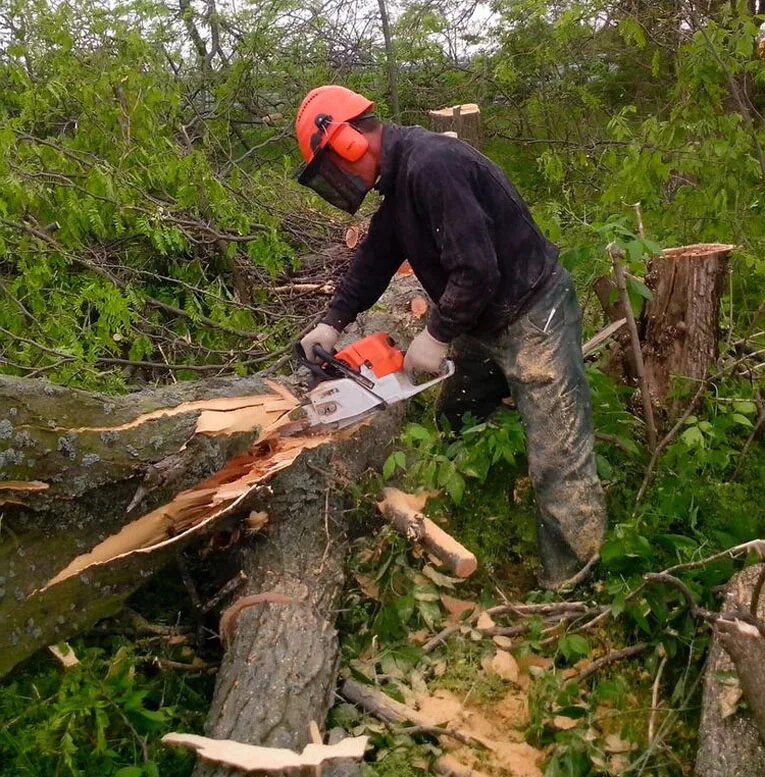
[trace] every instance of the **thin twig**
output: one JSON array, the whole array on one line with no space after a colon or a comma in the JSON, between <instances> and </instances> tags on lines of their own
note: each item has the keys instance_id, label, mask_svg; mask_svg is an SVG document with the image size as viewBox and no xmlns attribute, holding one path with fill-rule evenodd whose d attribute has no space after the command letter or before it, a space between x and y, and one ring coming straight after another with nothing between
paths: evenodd
<instances>
[{"instance_id":1,"label":"thin twig","mask_svg":"<svg viewBox=\"0 0 765 777\"><path fill-rule=\"evenodd\" d=\"M654 449L636 498L635 507L639 505L644 496L653 474L656 465L661 454L664 450L675 438L682 428L686 421L695 409L696 405L703 395L708 385L707 380L702 380L695 395L673 427Z\"/></svg>"},{"instance_id":2,"label":"thin twig","mask_svg":"<svg viewBox=\"0 0 765 777\"><path fill-rule=\"evenodd\" d=\"M655 727L657 714L659 710L658 705L658 701L661 679L668 660L667 655L664 655L661 660L656 674L652 688L652 693L651 710L649 719L647 739L650 746L655 736Z\"/></svg>"},{"instance_id":3,"label":"thin twig","mask_svg":"<svg viewBox=\"0 0 765 777\"><path fill-rule=\"evenodd\" d=\"M639 643L639 644L614 651L610 651L604 656L594 661L581 672L571 679L569 682L573 681L579 683L584 681L608 665L633 657L642 653L650 647L649 643Z\"/></svg>"}]
</instances>

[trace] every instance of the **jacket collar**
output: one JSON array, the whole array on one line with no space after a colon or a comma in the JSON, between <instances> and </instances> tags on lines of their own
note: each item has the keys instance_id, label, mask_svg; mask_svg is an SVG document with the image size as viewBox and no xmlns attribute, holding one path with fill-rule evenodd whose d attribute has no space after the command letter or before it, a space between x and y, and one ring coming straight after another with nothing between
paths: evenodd
<instances>
[{"instance_id":1,"label":"jacket collar","mask_svg":"<svg viewBox=\"0 0 765 777\"><path fill-rule=\"evenodd\" d=\"M393 190L398 170L403 141L404 128L394 124L384 124L382 132L381 157L381 166L379 179L375 187L380 194L384 196Z\"/></svg>"}]
</instances>

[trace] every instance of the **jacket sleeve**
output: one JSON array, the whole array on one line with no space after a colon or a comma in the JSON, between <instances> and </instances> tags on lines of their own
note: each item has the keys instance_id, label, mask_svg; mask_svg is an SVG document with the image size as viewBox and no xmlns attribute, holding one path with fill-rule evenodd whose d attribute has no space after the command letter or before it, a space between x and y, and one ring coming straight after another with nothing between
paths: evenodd
<instances>
[{"instance_id":1,"label":"jacket sleeve","mask_svg":"<svg viewBox=\"0 0 765 777\"><path fill-rule=\"evenodd\" d=\"M423 165L415 183L415 195L418 200L418 205L429 225L440 255L441 265L447 276L446 286L428 320L428 330L435 339L447 343L473 328L476 320L496 293L500 280L500 275L493 237L493 221L480 202L475 189L478 185L474 166L470 163L436 158Z\"/></svg>"},{"instance_id":2,"label":"jacket sleeve","mask_svg":"<svg viewBox=\"0 0 765 777\"><path fill-rule=\"evenodd\" d=\"M343 278L339 287L331 301L323 322L340 331L355 319L358 314L370 308L380 297L387 287L392 277L403 261L402 250L397 239L393 221L392 208L384 202L372 218L367 236L355 255L351 266Z\"/></svg>"}]
</instances>

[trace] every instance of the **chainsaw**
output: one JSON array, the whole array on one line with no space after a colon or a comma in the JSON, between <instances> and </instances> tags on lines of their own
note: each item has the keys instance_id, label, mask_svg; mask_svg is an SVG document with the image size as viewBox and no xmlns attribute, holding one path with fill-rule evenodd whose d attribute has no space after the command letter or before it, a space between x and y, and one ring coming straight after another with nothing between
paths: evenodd
<instances>
[{"instance_id":1,"label":"chainsaw","mask_svg":"<svg viewBox=\"0 0 765 777\"><path fill-rule=\"evenodd\" d=\"M308 359L301 345L296 343L295 352L298 360L311 371L317 382L308 392L303 407L309 427L321 427L339 429L352 425L371 413L412 397L436 385L454 374L454 362L445 359L442 374L425 382L414 385L404 370L404 355L396 346L392 338L387 333L378 333L362 339L333 354L315 345L314 354L318 362Z\"/></svg>"}]
</instances>

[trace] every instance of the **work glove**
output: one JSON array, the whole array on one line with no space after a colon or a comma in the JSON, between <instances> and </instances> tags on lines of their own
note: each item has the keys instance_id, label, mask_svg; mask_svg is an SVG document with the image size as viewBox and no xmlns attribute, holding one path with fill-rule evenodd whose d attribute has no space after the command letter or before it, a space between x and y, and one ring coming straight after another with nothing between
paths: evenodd
<instances>
[{"instance_id":1,"label":"work glove","mask_svg":"<svg viewBox=\"0 0 765 777\"><path fill-rule=\"evenodd\" d=\"M405 355L404 364L404 371L411 376L420 373L436 374L440 372L448 350L448 344L438 341L431 335L426 327L412 341Z\"/></svg>"},{"instance_id":2,"label":"work glove","mask_svg":"<svg viewBox=\"0 0 765 777\"><path fill-rule=\"evenodd\" d=\"M314 352L314 347L318 345L326 351L331 353L341 334L333 327L324 323L320 323L301 339L300 343L308 360L315 362L319 361Z\"/></svg>"}]
</instances>

